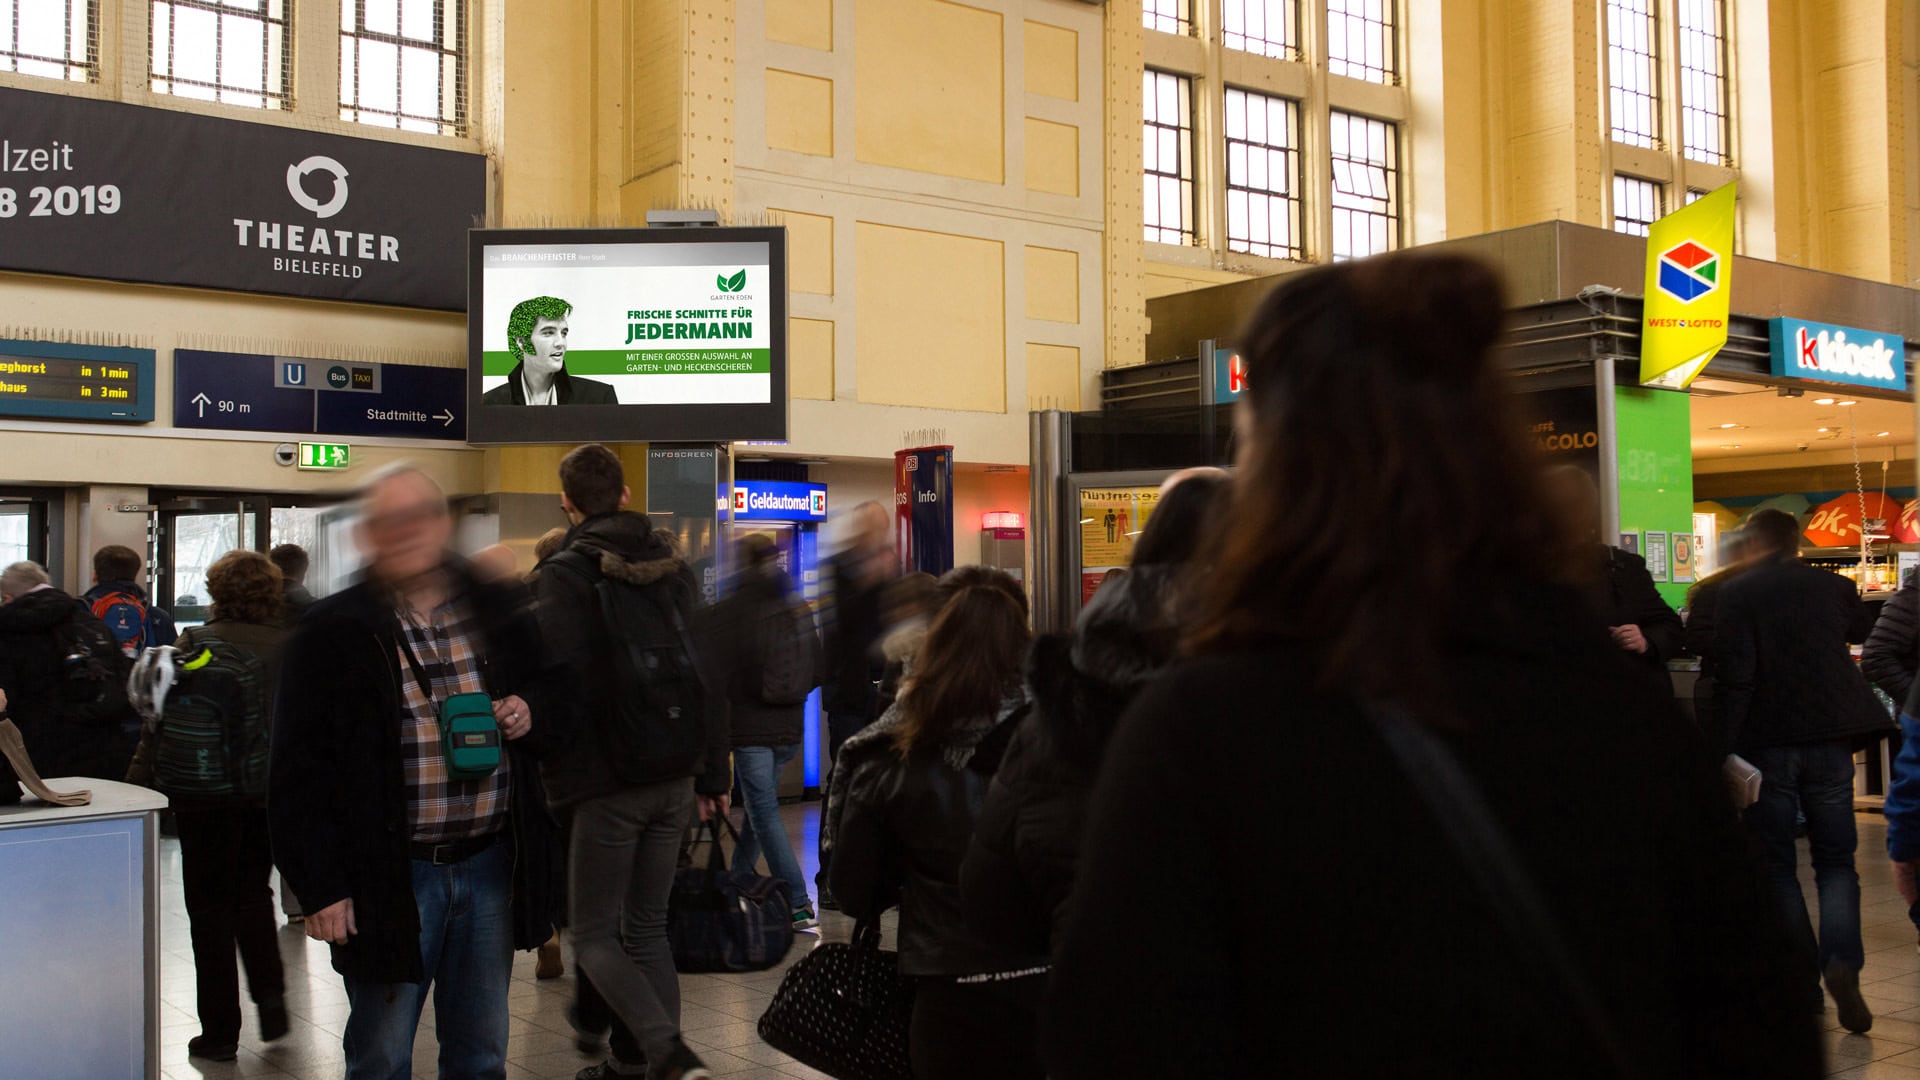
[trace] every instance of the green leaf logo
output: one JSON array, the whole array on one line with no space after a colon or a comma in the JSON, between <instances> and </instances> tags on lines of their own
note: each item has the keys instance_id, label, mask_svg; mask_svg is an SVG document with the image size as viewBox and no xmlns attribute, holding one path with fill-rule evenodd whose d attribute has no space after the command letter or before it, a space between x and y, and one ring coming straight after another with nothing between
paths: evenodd
<instances>
[{"instance_id":1,"label":"green leaf logo","mask_svg":"<svg viewBox=\"0 0 1920 1080\"><path fill-rule=\"evenodd\" d=\"M736 293L743 291L746 283L746 272L743 268L730 278L722 275L717 278L717 285L722 292Z\"/></svg>"}]
</instances>

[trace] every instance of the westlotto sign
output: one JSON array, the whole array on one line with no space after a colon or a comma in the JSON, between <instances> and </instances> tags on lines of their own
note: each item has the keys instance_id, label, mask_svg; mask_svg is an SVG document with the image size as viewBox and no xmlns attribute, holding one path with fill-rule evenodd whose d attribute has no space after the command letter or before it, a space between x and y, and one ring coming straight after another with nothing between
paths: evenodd
<instances>
[{"instance_id":1,"label":"westlotto sign","mask_svg":"<svg viewBox=\"0 0 1920 1080\"><path fill-rule=\"evenodd\" d=\"M825 485L805 482L737 481L733 491L733 520L741 521L823 522L827 517L827 489Z\"/></svg>"},{"instance_id":2,"label":"westlotto sign","mask_svg":"<svg viewBox=\"0 0 1920 1080\"><path fill-rule=\"evenodd\" d=\"M1867 386L1904 392L1907 386L1904 345L1901 335L1832 325L1791 318L1770 319L1772 373L1776 376Z\"/></svg>"}]
</instances>

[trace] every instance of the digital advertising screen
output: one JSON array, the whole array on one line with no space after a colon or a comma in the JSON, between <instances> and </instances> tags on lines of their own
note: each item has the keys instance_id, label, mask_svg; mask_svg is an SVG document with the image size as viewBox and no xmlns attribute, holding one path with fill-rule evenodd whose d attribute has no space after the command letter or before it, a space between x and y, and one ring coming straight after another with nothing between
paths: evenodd
<instances>
[{"instance_id":1,"label":"digital advertising screen","mask_svg":"<svg viewBox=\"0 0 1920 1080\"><path fill-rule=\"evenodd\" d=\"M468 441L481 444L584 442L783 440L787 437L787 313L785 228L707 228L595 230L474 230L470 235Z\"/></svg>"}]
</instances>

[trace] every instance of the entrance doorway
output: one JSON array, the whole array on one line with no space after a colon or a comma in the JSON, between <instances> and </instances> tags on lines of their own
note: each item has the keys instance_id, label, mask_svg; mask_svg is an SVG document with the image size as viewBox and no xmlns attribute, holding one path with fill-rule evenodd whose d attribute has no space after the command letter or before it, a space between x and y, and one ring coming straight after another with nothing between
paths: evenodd
<instances>
[{"instance_id":1,"label":"entrance doorway","mask_svg":"<svg viewBox=\"0 0 1920 1080\"><path fill-rule=\"evenodd\" d=\"M242 495L225 494L168 493L156 498L149 553L155 601L169 610L181 629L204 623L210 613L205 574L221 556L238 549L266 552L281 544L296 543L307 550L311 565L306 585L317 598L343 587L361 565L351 537L356 508L347 502L270 494Z\"/></svg>"}]
</instances>

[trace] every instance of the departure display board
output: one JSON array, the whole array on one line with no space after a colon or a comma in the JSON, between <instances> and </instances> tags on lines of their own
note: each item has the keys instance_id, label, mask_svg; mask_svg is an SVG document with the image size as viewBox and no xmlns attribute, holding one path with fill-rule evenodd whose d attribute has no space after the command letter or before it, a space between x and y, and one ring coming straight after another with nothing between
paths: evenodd
<instances>
[{"instance_id":1,"label":"departure display board","mask_svg":"<svg viewBox=\"0 0 1920 1080\"><path fill-rule=\"evenodd\" d=\"M154 419L154 350L0 339L0 416L92 420L144 423Z\"/></svg>"}]
</instances>

